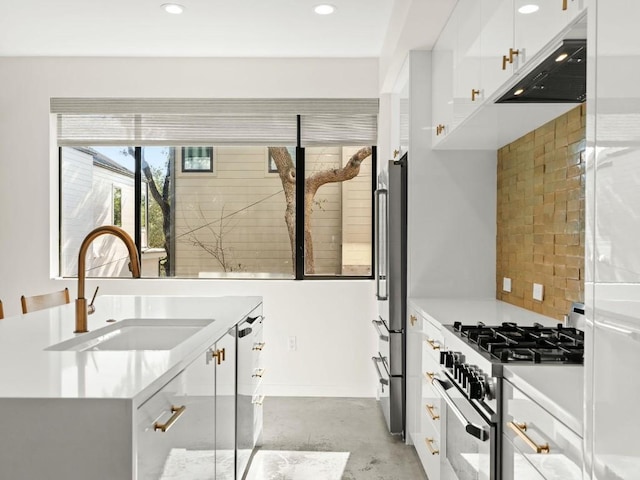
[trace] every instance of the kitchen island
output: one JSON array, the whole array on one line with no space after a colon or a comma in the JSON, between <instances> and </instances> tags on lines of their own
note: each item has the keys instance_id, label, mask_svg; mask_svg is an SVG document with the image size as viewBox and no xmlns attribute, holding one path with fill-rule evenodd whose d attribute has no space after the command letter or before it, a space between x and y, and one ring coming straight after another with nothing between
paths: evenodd
<instances>
[{"instance_id":1,"label":"kitchen island","mask_svg":"<svg viewBox=\"0 0 640 480\"><path fill-rule=\"evenodd\" d=\"M238 324L261 318L262 299L258 297L102 296L95 300L96 312L89 316L89 333L74 335L75 306L71 304L7 318L0 322L0 404L4 413L0 422L0 478L22 479L45 478L84 479L104 479L161 478L168 453L176 451L175 444L212 453L216 448L216 434L223 441L228 463L235 463L235 438L225 440L214 423L224 405L227 413L223 423L227 431L235 431L235 422L227 417L235 417L234 402L220 399L235 397L237 358L240 363ZM109 331L103 338L112 338L131 321L145 339L145 324L160 327L166 322L168 327L180 329L181 324L190 325L188 333L173 343L154 349L127 350L125 346L110 347L95 339L93 347L82 344L85 338L100 339L95 333L102 328ZM243 324L242 336L249 337L250 328ZM232 465L230 478L234 478Z\"/></svg>"}]
</instances>

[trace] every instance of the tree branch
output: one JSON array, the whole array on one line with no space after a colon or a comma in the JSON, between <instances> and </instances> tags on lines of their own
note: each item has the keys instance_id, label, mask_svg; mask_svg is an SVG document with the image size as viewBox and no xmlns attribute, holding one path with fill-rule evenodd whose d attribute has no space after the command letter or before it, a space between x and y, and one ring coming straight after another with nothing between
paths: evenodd
<instances>
[{"instance_id":1,"label":"tree branch","mask_svg":"<svg viewBox=\"0 0 640 480\"><path fill-rule=\"evenodd\" d=\"M306 179L306 193L313 197L320 186L329 183L341 182L349 180L355 177L359 174L361 163L371 155L372 151L371 147L363 147L356 152L349 160L344 167L338 169L326 170L315 173Z\"/></svg>"}]
</instances>

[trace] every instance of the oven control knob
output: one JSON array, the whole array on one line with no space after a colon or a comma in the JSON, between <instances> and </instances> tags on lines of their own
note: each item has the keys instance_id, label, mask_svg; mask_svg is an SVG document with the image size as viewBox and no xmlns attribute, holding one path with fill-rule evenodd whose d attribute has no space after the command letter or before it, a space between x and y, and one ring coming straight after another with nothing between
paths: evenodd
<instances>
[{"instance_id":1,"label":"oven control knob","mask_svg":"<svg viewBox=\"0 0 640 480\"><path fill-rule=\"evenodd\" d=\"M451 368L453 365L453 357L452 352L448 351L441 351L440 354L440 364L446 367L447 368Z\"/></svg>"},{"instance_id":2,"label":"oven control knob","mask_svg":"<svg viewBox=\"0 0 640 480\"><path fill-rule=\"evenodd\" d=\"M480 381L475 379L467 383L466 390L469 398L473 399L482 400L484 397L484 384Z\"/></svg>"}]
</instances>

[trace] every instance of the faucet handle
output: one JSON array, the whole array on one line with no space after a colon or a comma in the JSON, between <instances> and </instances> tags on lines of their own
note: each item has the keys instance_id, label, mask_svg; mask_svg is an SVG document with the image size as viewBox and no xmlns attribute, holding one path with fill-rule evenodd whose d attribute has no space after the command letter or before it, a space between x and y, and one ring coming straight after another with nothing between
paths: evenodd
<instances>
[{"instance_id":1,"label":"faucet handle","mask_svg":"<svg viewBox=\"0 0 640 480\"><path fill-rule=\"evenodd\" d=\"M92 314L95 312L95 308L94 303L96 297L99 289L99 286L97 286L95 291L93 295L90 303L88 306L88 314Z\"/></svg>"}]
</instances>

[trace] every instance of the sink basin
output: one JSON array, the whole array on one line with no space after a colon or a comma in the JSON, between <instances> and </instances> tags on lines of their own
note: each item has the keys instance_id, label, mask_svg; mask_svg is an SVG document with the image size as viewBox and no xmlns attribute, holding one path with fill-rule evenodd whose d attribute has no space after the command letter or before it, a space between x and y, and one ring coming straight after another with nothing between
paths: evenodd
<instances>
[{"instance_id":1,"label":"sink basin","mask_svg":"<svg viewBox=\"0 0 640 480\"><path fill-rule=\"evenodd\" d=\"M216 320L210 319L136 319L126 319L113 324L59 343L50 346L45 350L60 351L119 351L142 350L171 350Z\"/></svg>"}]
</instances>

